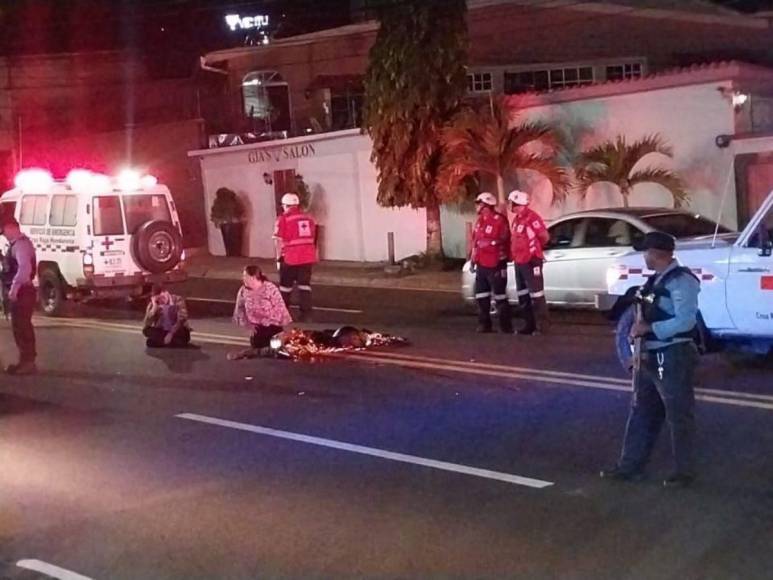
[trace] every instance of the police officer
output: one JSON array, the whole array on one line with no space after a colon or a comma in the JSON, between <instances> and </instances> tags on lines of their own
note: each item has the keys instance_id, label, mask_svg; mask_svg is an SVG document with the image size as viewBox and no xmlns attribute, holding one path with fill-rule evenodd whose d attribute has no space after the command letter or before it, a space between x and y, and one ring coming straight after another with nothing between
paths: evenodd
<instances>
[{"instance_id":1,"label":"police officer","mask_svg":"<svg viewBox=\"0 0 773 580\"><path fill-rule=\"evenodd\" d=\"M600 473L601 477L614 480L633 481L640 480L664 420L669 432L674 465L674 471L662 484L669 488L690 486L695 476L693 462L694 420L694 401L693 378L698 359L698 353L695 341L700 283L688 268L682 267L674 258L675 239L662 232L650 232L636 249L644 250L647 268L656 272L640 291L643 319L634 323L630 331L630 338L642 338L642 359L640 369L634 379L634 391L626 428L621 457L615 466Z\"/></svg>"},{"instance_id":2,"label":"police officer","mask_svg":"<svg viewBox=\"0 0 773 580\"><path fill-rule=\"evenodd\" d=\"M507 217L496 210L497 199L492 193L484 192L477 196L476 201L477 218L472 235L471 263L475 273L475 285L474 290L479 312L478 332L487 333L492 331L491 310L491 297L496 302L501 333L513 333L511 312L506 292L507 282L507 260L509 248L509 227Z\"/></svg>"},{"instance_id":3,"label":"police officer","mask_svg":"<svg viewBox=\"0 0 773 580\"><path fill-rule=\"evenodd\" d=\"M283 214L277 218L274 235L280 279L280 291L289 310L293 289L297 285L300 297L300 320L309 320L312 309L312 294L311 281L313 264L317 262L316 233L316 223L313 217L301 210L299 196L294 193L285 193L281 200Z\"/></svg>"},{"instance_id":4,"label":"police officer","mask_svg":"<svg viewBox=\"0 0 773 580\"><path fill-rule=\"evenodd\" d=\"M35 374L36 344L32 318L37 298L37 293L33 283L37 268L35 248L29 238L21 232L17 221L11 215L0 218L0 232L9 242L8 250L2 259L2 279L4 303L8 305L14 339L19 351L19 362L5 367L8 374Z\"/></svg>"},{"instance_id":5,"label":"police officer","mask_svg":"<svg viewBox=\"0 0 773 580\"><path fill-rule=\"evenodd\" d=\"M511 258L515 264L516 282L519 300L526 326L517 332L520 336L548 332L548 313L544 288L543 267L544 257L543 248L549 239L549 234L541 217L529 207L530 197L525 191L513 190L508 197L513 215L511 226Z\"/></svg>"}]
</instances>

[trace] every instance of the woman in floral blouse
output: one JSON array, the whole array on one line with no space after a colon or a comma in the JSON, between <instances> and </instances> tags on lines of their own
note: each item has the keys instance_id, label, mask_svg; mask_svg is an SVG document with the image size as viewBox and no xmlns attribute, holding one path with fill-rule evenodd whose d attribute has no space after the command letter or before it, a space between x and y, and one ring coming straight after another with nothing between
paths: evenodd
<instances>
[{"instance_id":1,"label":"woman in floral blouse","mask_svg":"<svg viewBox=\"0 0 773 580\"><path fill-rule=\"evenodd\" d=\"M257 265L249 265L244 269L242 277L243 284L237 295L233 318L236 325L252 328L252 333L250 339L251 348L235 353L229 353L228 358L232 360L257 356L261 349L269 347L271 338L283 331L284 327L292 321L291 316L276 285L267 280Z\"/></svg>"}]
</instances>

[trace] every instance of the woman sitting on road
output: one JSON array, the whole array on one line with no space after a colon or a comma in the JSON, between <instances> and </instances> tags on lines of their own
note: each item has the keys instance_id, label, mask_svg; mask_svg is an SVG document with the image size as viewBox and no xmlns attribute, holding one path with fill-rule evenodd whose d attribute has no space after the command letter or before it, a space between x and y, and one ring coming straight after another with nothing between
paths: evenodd
<instances>
[{"instance_id":1,"label":"woman sitting on road","mask_svg":"<svg viewBox=\"0 0 773 580\"><path fill-rule=\"evenodd\" d=\"M238 352L228 354L228 360L257 357L263 349L267 349L270 345L271 338L283 331L284 327L293 321L276 284L267 280L257 265L249 265L244 269L242 277L243 285L238 292L233 318L236 325L253 328L250 340L251 348Z\"/></svg>"}]
</instances>

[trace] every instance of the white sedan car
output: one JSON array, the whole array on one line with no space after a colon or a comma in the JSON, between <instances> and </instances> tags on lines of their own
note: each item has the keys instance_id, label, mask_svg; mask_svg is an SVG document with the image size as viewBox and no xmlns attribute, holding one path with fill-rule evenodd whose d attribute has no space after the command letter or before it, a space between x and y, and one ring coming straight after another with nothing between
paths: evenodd
<instances>
[{"instance_id":1,"label":"white sedan car","mask_svg":"<svg viewBox=\"0 0 773 580\"><path fill-rule=\"evenodd\" d=\"M693 240L718 234L729 234L729 230L702 216L680 210L659 208L612 208L574 213L559 218L548 225L550 239L545 249L544 279L547 302L552 305L576 308L597 308L605 311L611 308L617 297L610 297L607 291L607 272L615 259L634 252L633 245L651 231L662 231L673 235L678 241ZM465 301L474 302L474 275L468 262L463 266L462 293ZM508 263L508 300L514 304L518 303L513 263Z\"/></svg>"}]
</instances>

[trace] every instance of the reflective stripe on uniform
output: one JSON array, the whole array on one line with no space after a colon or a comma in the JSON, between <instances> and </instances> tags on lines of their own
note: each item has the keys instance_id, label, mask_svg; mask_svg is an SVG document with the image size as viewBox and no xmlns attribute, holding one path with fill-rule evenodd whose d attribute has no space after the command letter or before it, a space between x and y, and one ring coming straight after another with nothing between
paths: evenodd
<instances>
[{"instance_id":1,"label":"reflective stripe on uniform","mask_svg":"<svg viewBox=\"0 0 773 580\"><path fill-rule=\"evenodd\" d=\"M530 293L531 297L535 298L539 298L544 297L545 294L544 291L538 291L540 292Z\"/></svg>"},{"instance_id":2,"label":"reflective stripe on uniform","mask_svg":"<svg viewBox=\"0 0 773 580\"><path fill-rule=\"evenodd\" d=\"M525 296L529 294L529 290L527 289L523 289L525 290L520 290L517 292L517 296L522 297L520 296Z\"/></svg>"},{"instance_id":3,"label":"reflective stripe on uniform","mask_svg":"<svg viewBox=\"0 0 773 580\"><path fill-rule=\"evenodd\" d=\"M498 295L496 294L492 297L496 300L502 300L507 299L507 295L505 294Z\"/></svg>"},{"instance_id":4,"label":"reflective stripe on uniform","mask_svg":"<svg viewBox=\"0 0 773 580\"><path fill-rule=\"evenodd\" d=\"M491 296L491 293L489 292L479 292L481 293L476 293L475 296L476 299L486 298Z\"/></svg>"},{"instance_id":5,"label":"reflective stripe on uniform","mask_svg":"<svg viewBox=\"0 0 773 580\"><path fill-rule=\"evenodd\" d=\"M288 293L292 292L293 288L291 287L280 286L279 288L280 292L284 293Z\"/></svg>"},{"instance_id":6,"label":"reflective stripe on uniform","mask_svg":"<svg viewBox=\"0 0 773 580\"><path fill-rule=\"evenodd\" d=\"M311 292L312 290L311 286L307 285L298 285L297 288L301 291L306 291Z\"/></svg>"}]
</instances>

